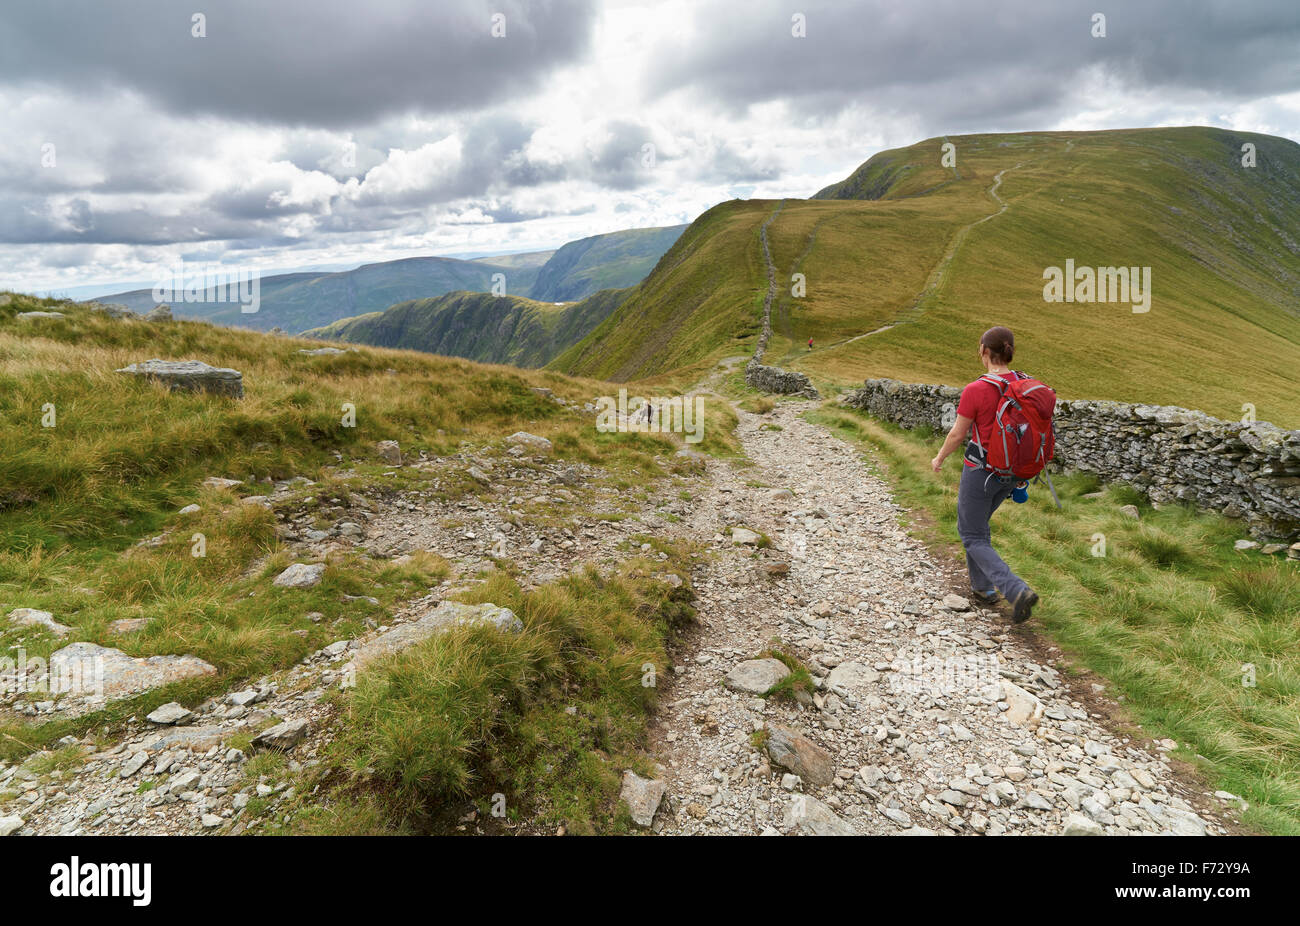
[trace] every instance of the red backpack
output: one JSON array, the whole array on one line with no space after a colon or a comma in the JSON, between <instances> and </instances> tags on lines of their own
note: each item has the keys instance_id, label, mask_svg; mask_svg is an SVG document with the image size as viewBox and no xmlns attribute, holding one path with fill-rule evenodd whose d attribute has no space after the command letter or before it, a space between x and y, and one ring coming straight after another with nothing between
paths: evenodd
<instances>
[{"instance_id":1,"label":"red backpack","mask_svg":"<svg viewBox=\"0 0 1300 926\"><path fill-rule=\"evenodd\" d=\"M1039 474L1054 457L1055 435L1053 416L1057 396L1050 387L1017 371L1018 379L1009 382L990 373L979 378L998 387L1000 399L995 416L995 424L988 448L979 444L978 429L975 435L977 446L985 453L984 466L997 474L1022 480L1028 480Z\"/></svg>"}]
</instances>

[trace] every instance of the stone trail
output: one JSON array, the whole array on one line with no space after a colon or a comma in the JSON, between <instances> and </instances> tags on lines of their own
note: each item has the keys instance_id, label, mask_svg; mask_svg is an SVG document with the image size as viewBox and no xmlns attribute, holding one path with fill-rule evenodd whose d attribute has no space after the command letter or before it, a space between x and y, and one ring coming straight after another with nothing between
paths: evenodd
<instances>
[{"instance_id":1,"label":"stone trail","mask_svg":"<svg viewBox=\"0 0 1300 926\"><path fill-rule=\"evenodd\" d=\"M347 507L318 499L317 507L279 513L281 539L299 562L282 573L282 584L319 581L320 570L307 563L343 549L380 557L431 549L452 562L455 576L470 577L500 554L517 562L525 585L540 584L589 563L607 567L627 557L627 541L639 533L698 540L714 548L693 574L700 624L677 653L650 729L649 750L663 770L652 779L625 774L621 793L637 824L656 832L681 834L1016 833L1223 833L1214 798L1181 784L1155 745L1114 734L1076 698L1053 666L1040 663L1026 636L992 612L970 609L944 570L897 522L902 511L856 451L798 416L810 403L786 402L764 417L739 411L738 435L754 466L707 460L705 473L689 477L689 502L670 481L650 485L634 519L608 521L599 514L629 502L592 467L553 459L549 445L514 434L497 450L407 464L430 475L428 486L388 494L372 502L353 492ZM174 703L127 722L107 743L92 736L60 742L80 747L83 763L74 769L42 766L49 753L0 768L0 834L179 834L256 832L284 819L302 774L319 763L335 719L324 693L350 681L374 655L395 651L463 620L488 621L509 633L519 628L509 610L450 604L459 580L449 579L354 639L339 639L299 663L189 708ZM770 649L797 660L814 682L796 701L760 697L773 685L799 679ZM467 471L488 487L487 494L438 500L438 480ZM284 750L286 771L273 776L246 773L253 750ZM574 526L516 518L515 513L566 510ZM128 664L129 674L156 671L154 662Z\"/></svg>"},{"instance_id":2,"label":"stone trail","mask_svg":"<svg viewBox=\"0 0 1300 926\"><path fill-rule=\"evenodd\" d=\"M783 403L766 417L741 412L738 433L754 467L709 461L709 486L690 517L690 530L711 537L718 558L695 578L701 626L675 667L652 731L653 750L663 764L667 793L653 827L665 834L1197 834L1225 832L1219 821L1192 805L1215 806L1209 795L1185 792L1156 744L1115 735L1073 695L1054 667L1040 663L1023 630L1011 632L1008 620L953 593L954 581L897 523L901 512L885 483L868 469L858 452L799 416L809 403ZM816 686L798 701L759 697L757 691L784 676L781 662L754 662L772 647L799 658ZM771 548L734 544L728 529L737 524L769 536Z\"/></svg>"}]
</instances>

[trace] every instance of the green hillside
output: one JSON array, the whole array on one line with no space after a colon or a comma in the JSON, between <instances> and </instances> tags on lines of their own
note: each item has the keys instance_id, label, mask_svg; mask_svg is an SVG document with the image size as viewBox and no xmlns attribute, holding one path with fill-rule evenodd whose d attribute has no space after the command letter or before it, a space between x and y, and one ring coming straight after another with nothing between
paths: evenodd
<instances>
[{"instance_id":1,"label":"green hillside","mask_svg":"<svg viewBox=\"0 0 1300 926\"><path fill-rule=\"evenodd\" d=\"M581 299L599 290L630 287L638 283L650 272L656 262L680 236L686 225L657 228L633 229L581 239L567 244L556 251L539 271L535 282L528 294L531 298L542 301L560 302Z\"/></svg>"},{"instance_id":2,"label":"green hillside","mask_svg":"<svg viewBox=\"0 0 1300 926\"><path fill-rule=\"evenodd\" d=\"M528 292L537 273L536 266L509 266L439 257L421 257L363 265L353 270L330 273L299 273L269 276L260 281L260 306L257 312L244 314L237 303L171 302L174 316L266 331L278 327L292 334L364 313L382 310L400 301L435 296L456 290L486 291L493 286L493 274L505 274L506 292ZM138 312L147 312L155 306L152 290L142 290L99 298L100 302L123 304Z\"/></svg>"},{"instance_id":3,"label":"green hillside","mask_svg":"<svg viewBox=\"0 0 1300 926\"><path fill-rule=\"evenodd\" d=\"M402 302L384 311L366 314L306 332L306 336L386 347L398 347L492 363L505 363L522 367L542 367L564 349L582 338L615 309L627 291L606 289L583 300L560 306L515 296L494 296L488 293L454 292L434 298Z\"/></svg>"},{"instance_id":4,"label":"green hillside","mask_svg":"<svg viewBox=\"0 0 1300 926\"><path fill-rule=\"evenodd\" d=\"M1194 127L1113 131L952 136L878 154L847 179L806 200L726 202L699 217L615 313L551 364L556 369L620 380L648 378L753 350L766 278L758 231L766 221L778 286L768 361L802 370L831 386L877 376L960 384L980 373L973 348L982 329L1004 323L1018 332L1018 364L1054 384L1064 397L1110 398L1189 406L1234 419L1248 401L1262 418L1287 426L1300 425L1300 192L1300 144L1270 136ZM1045 302L1044 271L1069 259L1080 267L1151 267L1151 310L1135 314L1129 304ZM956 168L940 165L945 140L956 145ZM1240 166L1244 143L1256 145L1257 166ZM794 273L805 274L806 296L790 294Z\"/></svg>"}]
</instances>

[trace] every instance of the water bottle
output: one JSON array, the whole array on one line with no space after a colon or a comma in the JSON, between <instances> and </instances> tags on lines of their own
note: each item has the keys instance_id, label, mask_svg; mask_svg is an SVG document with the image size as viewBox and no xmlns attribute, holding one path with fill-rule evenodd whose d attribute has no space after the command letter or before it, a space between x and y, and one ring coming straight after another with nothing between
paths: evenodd
<instances>
[{"instance_id":1,"label":"water bottle","mask_svg":"<svg viewBox=\"0 0 1300 926\"><path fill-rule=\"evenodd\" d=\"M1012 494L1012 498L1015 503L1022 503L1026 502L1028 497L1027 488L1027 482L1022 481L1015 486Z\"/></svg>"}]
</instances>

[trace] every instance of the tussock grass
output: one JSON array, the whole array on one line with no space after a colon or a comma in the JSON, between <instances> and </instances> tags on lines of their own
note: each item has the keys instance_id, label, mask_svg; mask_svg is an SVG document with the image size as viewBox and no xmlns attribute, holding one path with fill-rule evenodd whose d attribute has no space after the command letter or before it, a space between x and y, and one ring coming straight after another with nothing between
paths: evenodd
<instances>
[{"instance_id":1,"label":"tussock grass","mask_svg":"<svg viewBox=\"0 0 1300 926\"><path fill-rule=\"evenodd\" d=\"M1293 564L1233 550L1242 528L1225 518L1179 506L1153 508L1142 499L1140 522L1118 514L1119 505L1137 503L1141 496L1128 486L1111 486L1099 500L1080 497L1098 489L1093 475L1054 476L1066 509L1057 511L1046 492L1035 487L1024 505L1005 504L993 518L994 543L1007 561L1043 598L1027 631L1048 633L1083 664L1109 680L1151 737L1177 739L1182 756L1198 764L1215 786L1244 797L1251 805L1243 820L1260 830L1280 834L1300 834L1300 616L1300 571ZM929 543L963 557L954 525L958 471L952 460L939 477L927 467L940 438L927 432L907 432L854 411L826 407L810 415L842 436L871 447L904 505L932 516L932 527L919 528ZM1242 686L1249 665L1254 667L1256 686ZM1097 556L1099 536L1104 536L1105 556Z\"/></svg>"},{"instance_id":2,"label":"tussock grass","mask_svg":"<svg viewBox=\"0 0 1300 926\"><path fill-rule=\"evenodd\" d=\"M646 715L655 702L657 674L666 670L666 647L671 632L693 619L689 586L675 589L653 577L666 564L634 558L606 577L591 569L526 592L507 574L495 572L461 598L511 607L525 625L521 634L504 634L485 628L458 628L366 669L355 690L342 699L341 727L329 761L340 777L332 796L308 812L299 825L306 832L435 832L447 830L467 798L489 815L499 794L505 795L506 820L582 833L620 831L627 826L615 804L622 768L649 769L638 751Z\"/></svg>"}]
</instances>

